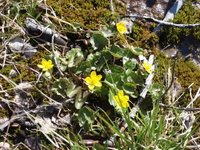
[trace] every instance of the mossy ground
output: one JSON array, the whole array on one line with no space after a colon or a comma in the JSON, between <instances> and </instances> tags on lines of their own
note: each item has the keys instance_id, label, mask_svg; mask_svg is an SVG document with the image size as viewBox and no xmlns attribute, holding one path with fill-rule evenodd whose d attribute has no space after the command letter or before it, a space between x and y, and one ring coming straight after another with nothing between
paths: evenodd
<instances>
[{"instance_id":1,"label":"mossy ground","mask_svg":"<svg viewBox=\"0 0 200 150\"><path fill-rule=\"evenodd\" d=\"M47 4L53 8L58 16L62 17L62 19L67 21L71 23L79 23L83 26L90 29L96 29L102 24L106 24L116 20L120 18L120 14L125 14L125 7L118 3L114 4L117 13L113 14L110 9L110 2L106 1L86 1L88 0L71 2L72 1L65 1L59 0L56 4L55 0L48 0ZM139 47L141 47L151 51L158 46L159 41L159 37L150 32L156 24L146 24L143 22L139 21L134 23L132 35L130 35L131 39L129 39L131 43ZM200 85L200 72L198 68L192 62L188 61L184 61L184 59L178 59L176 66L176 76L183 87L186 88L192 83L194 83L193 88L195 93ZM24 60L20 54L16 55L14 61L17 62L16 66L20 74L11 79L17 84L23 81L31 82L37 80L34 72L26 67L31 64L32 65L28 67L36 68L36 65L40 63L40 59L48 53L44 50L36 53L33 58ZM164 32L166 40L162 40L161 42L165 42L167 41L171 44L178 41L182 41L185 36L189 36L194 38L195 40L199 40L200 34L195 30L200 31L199 27L190 29L181 29L179 28L171 27L169 28L165 28ZM200 11L192 8L191 2L187 2L179 13L175 16L174 22L179 23L198 23L200 17ZM172 65L172 61L158 54L158 70L156 75L160 82L163 82L162 78L166 71L166 65ZM21 8L19 12L23 11L27 11L35 17L37 16L35 12L38 10L37 3L32 3L29 7L25 4ZM10 71L15 67L9 63L5 67L0 70L0 73L6 76L9 76ZM1 83L4 88L9 89L13 87L3 78L0 78ZM26 15L20 12L18 22L23 25ZM13 14L18 13L15 5L11 8ZM9 31L10 35L16 32L18 32L14 30Z\"/></svg>"},{"instance_id":2,"label":"mossy ground","mask_svg":"<svg viewBox=\"0 0 200 150\"><path fill-rule=\"evenodd\" d=\"M191 44L194 42L199 42L200 40L200 28L198 25L197 27L189 28L168 27L164 27L163 30L163 32L161 38L164 39L160 42L165 46L169 44L172 45L177 45L184 41L185 39L189 38L191 42ZM191 24L200 23L200 9L199 9L195 6L193 6L191 1L187 0L184 4L182 8L180 10L176 15L172 22L180 24Z\"/></svg>"},{"instance_id":3,"label":"mossy ground","mask_svg":"<svg viewBox=\"0 0 200 150\"><path fill-rule=\"evenodd\" d=\"M90 29L99 29L99 26L103 24L111 23L112 21L116 21L116 19L119 19L120 15L124 15L126 13L126 9L121 3L117 3L117 1L115 0L113 1L114 7L116 13L112 13L110 1L104 0L78 0L74 1L68 0L57 0L59 1L51 0L47 0L47 4L53 8L58 16L62 19L71 23L77 23L81 25L83 27Z\"/></svg>"},{"instance_id":4,"label":"mossy ground","mask_svg":"<svg viewBox=\"0 0 200 150\"><path fill-rule=\"evenodd\" d=\"M48 6L51 6L59 18L60 18L71 23L77 23L81 25L84 29L90 29L94 30L99 29L100 24L109 24L113 21L117 21L120 17L126 13L125 7L118 3L114 3L115 11L113 15L110 9L110 1L106 0L78 0L74 1L68 0L47 0ZM163 33L164 37L163 40L151 32L155 24L145 24L145 22L139 21L133 25L133 32L128 36L130 37L129 42L135 46L144 48L151 53L153 53L155 48L158 47L159 41L163 45L172 44L170 45L179 44L184 38L189 37L196 41L200 41L200 28L198 27L193 28L189 29L182 29L171 27L165 27ZM6 64L2 69L1 67L0 73L8 77L11 70L17 68L19 72L16 77L9 78L17 84L21 82L34 82L37 80L37 76L34 71L30 70L30 67L39 71L40 71L36 66L41 62L41 58L42 58L49 54L45 49L41 49L31 58L24 59L21 54L13 54L13 60L15 63L15 67L11 64ZM200 70L194 63L183 58L179 58L176 63L175 75L178 79L184 89L185 89L192 83L194 83L193 88L194 94L200 86ZM36 2L32 3L29 7L27 1L24 1L24 3L20 3L21 7L18 11L17 7L14 4L11 10L12 13L11 18L14 18L15 13L19 13L17 22L24 27L24 22L27 15L24 14L24 12L28 12L29 16L39 19L41 19L40 13L37 13L39 9ZM199 23L200 14L200 10L193 9L190 2L189 1L177 15L174 22L179 23ZM161 53L157 53L157 58L156 62L158 66L156 71L155 80L165 85L164 76L168 68L173 65L173 59L165 58ZM49 91L47 90L51 83L44 80L42 83L38 83L37 85L44 93ZM64 32L71 30L70 28L64 26L60 26L58 22L53 21L56 28L60 33L68 34ZM1 85L4 89L11 89L14 87L4 79L0 77L0 81ZM18 30L10 28L7 29L8 34L3 37L6 38L10 38L14 34L18 33ZM40 96L35 89L32 93L35 99L41 98L41 94ZM188 104L189 97L188 95L182 100L181 104ZM0 118L8 115L7 111L2 110L0 113ZM200 107L199 99L195 102L195 107ZM42 143L50 148L49 143L45 143L45 139ZM14 91L12 90L8 93L14 96ZM1 93L0 96L4 98L4 93ZM1 64L4 59L0 59ZM76 131L75 127L77 124L73 127ZM17 2L21 2L20 0Z\"/></svg>"},{"instance_id":5,"label":"mossy ground","mask_svg":"<svg viewBox=\"0 0 200 150\"><path fill-rule=\"evenodd\" d=\"M144 21L135 21L134 24L132 33L130 35L131 38L133 38L132 44L145 49L151 49L151 50L157 47L158 47L159 41L159 37L154 33L152 31L155 26L155 24L153 23L147 23Z\"/></svg>"},{"instance_id":6,"label":"mossy ground","mask_svg":"<svg viewBox=\"0 0 200 150\"><path fill-rule=\"evenodd\" d=\"M195 94L198 90L200 86L200 68L191 60L187 60L184 58L180 56L178 56L178 58L175 64L175 71L174 76L181 85L183 87L182 92L184 92L193 82L192 90L194 91L191 93ZM169 67L171 70L172 71L174 60L174 58L166 58L163 53L159 53L156 60L157 66L155 78L155 81L157 81L160 83L166 84L166 78L167 78L166 74L168 70ZM189 92L187 92L186 96L178 102L181 103L179 104L186 105L190 101ZM197 99L195 103L195 107L200 107L200 103L199 101L200 99Z\"/></svg>"}]
</instances>

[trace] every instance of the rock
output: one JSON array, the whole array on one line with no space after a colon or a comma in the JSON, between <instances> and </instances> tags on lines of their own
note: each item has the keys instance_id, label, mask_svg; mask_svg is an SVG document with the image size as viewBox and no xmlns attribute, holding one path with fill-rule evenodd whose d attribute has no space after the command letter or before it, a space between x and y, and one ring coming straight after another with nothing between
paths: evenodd
<instances>
[{"instance_id":1,"label":"rock","mask_svg":"<svg viewBox=\"0 0 200 150\"><path fill-rule=\"evenodd\" d=\"M25 42L25 40L20 37L16 37L12 39L11 39L8 44L8 46L12 52L17 53L22 53L24 54L26 58L32 57L35 53L36 52L37 52L36 48L30 45L29 43Z\"/></svg>"},{"instance_id":2,"label":"rock","mask_svg":"<svg viewBox=\"0 0 200 150\"><path fill-rule=\"evenodd\" d=\"M51 29L46 26L46 27L36 22L34 19L30 18L26 18L25 25L26 23L26 28L28 33L31 38L36 38L38 40L42 42L50 42L50 43L54 42L54 43L59 45L66 46L68 41L68 38Z\"/></svg>"},{"instance_id":3,"label":"rock","mask_svg":"<svg viewBox=\"0 0 200 150\"><path fill-rule=\"evenodd\" d=\"M10 144L6 142L0 142L0 149L3 150L11 150Z\"/></svg>"},{"instance_id":4,"label":"rock","mask_svg":"<svg viewBox=\"0 0 200 150\"><path fill-rule=\"evenodd\" d=\"M36 106L37 100L36 100L32 98L30 92L31 94L31 90L33 90L33 85L29 84L31 83L25 82L23 83L21 83L17 85L14 89L16 94L15 94L13 102L14 100L15 104L17 104L16 108L15 106L15 111L21 111L22 108L32 108Z\"/></svg>"},{"instance_id":5,"label":"rock","mask_svg":"<svg viewBox=\"0 0 200 150\"><path fill-rule=\"evenodd\" d=\"M158 0L160 1L152 0L130 0L128 1L125 2L130 4L128 4L128 10L131 14L135 14L145 16L153 17L159 19L159 18L163 19L165 14L169 8L173 3L173 0Z\"/></svg>"},{"instance_id":6,"label":"rock","mask_svg":"<svg viewBox=\"0 0 200 150\"><path fill-rule=\"evenodd\" d=\"M25 82L23 83L18 84L15 88L16 93L19 93L33 89L33 85L29 84L31 83Z\"/></svg>"},{"instance_id":7,"label":"rock","mask_svg":"<svg viewBox=\"0 0 200 150\"><path fill-rule=\"evenodd\" d=\"M178 51L178 49L176 48L169 48L164 50L163 49L163 53L167 58L171 58L175 57Z\"/></svg>"},{"instance_id":8,"label":"rock","mask_svg":"<svg viewBox=\"0 0 200 150\"><path fill-rule=\"evenodd\" d=\"M9 75L9 77L14 78L18 75L16 70L15 69L11 69Z\"/></svg>"},{"instance_id":9,"label":"rock","mask_svg":"<svg viewBox=\"0 0 200 150\"><path fill-rule=\"evenodd\" d=\"M24 141L25 144L32 150L41 150L42 149L41 145L41 141L38 137L32 136L31 137L27 137Z\"/></svg>"}]
</instances>

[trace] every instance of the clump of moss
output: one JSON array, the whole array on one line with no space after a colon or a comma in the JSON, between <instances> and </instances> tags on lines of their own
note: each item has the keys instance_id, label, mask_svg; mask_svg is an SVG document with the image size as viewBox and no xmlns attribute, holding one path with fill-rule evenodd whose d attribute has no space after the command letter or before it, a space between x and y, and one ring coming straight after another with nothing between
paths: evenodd
<instances>
[{"instance_id":1,"label":"clump of moss","mask_svg":"<svg viewBox=\"0 0 200 150\"><path fill-rule=\"evenodd\" d=\"M23 58L22 55L16 55L13 60L15 63L16 61L15 66L11 64L9 64L0 69L0 74L1 74L7 77L12 81L17 84L21 83L22 82L35 82L37 79L37 77L34 71L29 68L32 68L37 70L37 67L35 66L41 62L41 58L43 58L47 55L47 51L39 51L41 52L37 52L32 58L26 59ZM2 86L4 90L12 89L14 85L11 84L7 81L4 78L0 77L0 81L1 85ZM12 69L14 69L14 71L17 67L17 71L16 76L12 77L9 77L9 74ZM14 91L12 90L8 90L9 94L14 95ZM43 82L44 87L48 84L45 82ZM1 94L0 92L0 96L4 97L2 92ZM33 94L36 95L37 97L37 94Z\"/></svg>"},{"instance_id":2,"label":"clump of moss","mask_svg":"<svg viewBox=\"0 0 200 150\"><path fill-rule=\"evenodd\" d=\"M193 87L194 91L197 91L200 86L200 71L199 67L195 65L192 61L184 61L183 59L179 59L178 61L177 59L176 70L176 75L179 79L179 81L183 86L184 88L188 87L191 83L194 83L192 87Z\"/></svg>"},{"instance_id":3,"label":"clump of moss","mask_svg":"<svg viewBox=\"0 0 200 150\"><path fill-rule=\"evenodd\" d=\"M9 117L9 114L7 110L1 108L0 111L0 118Z\"/></svg>"},{"instance_id":4,"label":"clump of moss","mask_svg":"<svg viewBox=\"0 0 200 150\"><path fill-rule=\"evenodd\" d=\"M176 45L181 43L184 39L188 38L193 39L189 41L199 41L200 39L200 26L196 26L198 27L187 28L169 27L165 27L161 37L163 37L160 39L164 39L160 42L164 45L168 45L168 44L172 45ZM191 24L200 23L200 9L196 8L193 6L191 1L186 1L182 8L181 9L176 15L173 21L174 23L183 24Z\"/></svg>"},{"instance_id":5,"label":"clump of moss","mask_svg":"<svg viewBox=\"0 0 200 150\"><path fill-rule=\"evenodd\" d=\"M177 58L175 69L175 76L178 80L178 81L181 85L183 87L183 91L187 89L190 84L194 83L192 87L193 93L194 94L195 94L200 86L200 69L194 62L186 60L183 58L179 58L178 60ZM154 80L162 84L164 83L165 85L166 78L165 80L165 75L169 66L172 70L173 63L174 61L171 57L170 59L165 57L163 54L158 54L157 59L157 67L155 76ZM180 103L183 104L188 104L188 102L190 99L189 95L188 93ZM200 104L197 100L195 106L198 107L200 106Z\"/></svg>"},{"instance_id":6,"label":"clump of moss","mask_svg":"<svg viewBox=\"0 0 200 150\"><path fill-rule=\"evenodd\" d=\"M153 28L154 24L150 23L144 23L139 21L135 21L134 23L132 32L130 36L134 39L134 43L133 44L138 46L139 47L146 49L151 49L155 47L156 47L159 42L159 38L155 33L151 32L151 28Z\"/></svg>"},{"instance_id":7,"label":"clump of moss","mask_svg":"<svg viewBox=\"0 0 200 150\"><path fill-rule=\"evenodd\" d=\"M117 19L115 18L120 16L118 15L120 14L125 14L126 12L126 8L121 4L114 1L115 10L115 14L112 14L110 7L110 1L106 0L75 0L77 1L65 0L66 1L60 0L57 1L53 0L47 0L47 4L53 8L58 16L64 20L69 22L72 23L78 23L84 26L85 27L92 29L98 29L99 24L105 24L110 22Z\"/></svg>"}]
</instances>

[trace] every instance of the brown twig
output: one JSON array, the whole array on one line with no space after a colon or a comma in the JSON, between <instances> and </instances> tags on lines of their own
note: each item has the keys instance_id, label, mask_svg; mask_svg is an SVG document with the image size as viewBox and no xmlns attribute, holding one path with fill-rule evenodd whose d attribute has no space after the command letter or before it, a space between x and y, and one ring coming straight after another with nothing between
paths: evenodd
<instances>
[{"instance_id":1,"label":"brown twig","mask_svg":"<svg viewBox=\"0 0 200 150\"><path fill-rule=\"evenodd\" d=\"M200 111L200 108L190 108L182 107L178 107L167 105L160 103L159 106L170 109L170 108L173 109L181 110L188 111Z\"/></svg>"}]
</instances>

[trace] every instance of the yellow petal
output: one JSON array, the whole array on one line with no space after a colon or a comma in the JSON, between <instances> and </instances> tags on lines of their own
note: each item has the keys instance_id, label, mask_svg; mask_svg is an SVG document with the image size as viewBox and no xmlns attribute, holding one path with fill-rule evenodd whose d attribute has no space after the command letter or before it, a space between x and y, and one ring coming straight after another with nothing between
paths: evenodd
<instances>
[{"instance_id":1,"label":"yellow petal","mask_svg":"<svg viewBox=\"0 0 200 150\"><path fill-rule=\"evenodd\" d=\"M101 82L97 82L96 81L95 86L100 87L102 86L102 83Z\"/></svg>"},{"instance_id":2,"label":"yellow petal","mask_svg":"<svg viewBox=\"0 0 200 150\"><path fill-rule=\"evenodd\" d=\"M97 78L97 80L101 80L102 76L103 75L98 75Z\"/></svg>"},{"instance_id":3,"label":"yellow petal","mask_svg":"<svg viewBox=\"0 0 200 150\"><path fill-rule=\"evenodd\" d=\"M39 64L37 66L42 69L43 67L43 65Z\"/></svg>"},{"instance_id":4,"label":"yellow petal","mask_svg":"<svg viewBox=\"0 0 200 150\"><path fill-rule=\"evenodd\" d=\"M46 61L43 57L42 59L42 63L43 65Z\"/></svg>"},{"instance_id":5,"label":"yellow petal","mask_svg":"<svg viewBox=\"0 0 200 150\"><path fill-rule=\"evenodd\" d=\"M53 64L51 60L48 60L48 61L43 58L41 64L36 65L44 71L47 71L53 68L54 65Z\"/></svg>"},{"instance_id":6,"label":"yellow petal","mask_svg":"<svg viewBox=\"0 0 200 150\"><path fill-rule=\"evenodd\" d=\"M129 96L125 95L124 98L125 101L129 101Z\"/></svg>"},{"instance_id":7,"label":"yellow petal","mask_svg":"<svg viewBox=\"0 0 200 150\"><path fill-rule=\"evenodd\" d=\"M144 60L143 65L144 69L149 73L153 72L152 71L152 65L148 63L145 61Z\"/></svg>"},{"instance_id":8,"label":"yellow petal","mask_svg":"<svg viewBox=\"0 0 200 150\"><path fill-rule=\"evenodd\" d=\"M92 79L93 78L96 78L96 71L92 71L90 75Z\"/></svg>"},{"instance_id":9,"label":"yellow petal","mask_svg":"<svg viewBox=\"0 0 200 150\"><path fill-rule=\"evenodd\" d=\"M97 76L96 71L92 71L90 74L90 76L85 78L85 82L87 83L89 89L92 90L96 87L101 87L102 85L102 83L100 81L102 77L102 75L98 75Z\"/></svg>"},{"instance_id":10,"label":"yellow petal","mask_svg":"<svg viewBox=\"0 0 200 150\"><path fill-rule=\"evenodd\" d=\"M121 90L116 94L118 95L114 96L115 102L116 100L117 107L122 108L128 108L129 106L129 96L125 95L124 96L124 92L125 91Z\"/></svg>"},{"instance_id":11,"label":"yellow petal","mask_svg":"<svg viewBox=\"0 0 200 150\"><path fill-rule=\"evenodd\" d=\"M124 95L124 91L122 90L121 89L118 93L119 98L120 97L123 97Z\"/></svg>"},{"instance_id":12,"label":"yellow petal","mask_svg":"<svg viewBox=\"0 0 200 150\"><path fill-rule=\"evenodd\" d=\"M93 90L95 86L93 85L88 85L88 88L91 90Z\"/></svg>"},{"instance_id":13,"label":"yellow petal","mask_svg":"<svg viewBox=\"0 0 200 150\"><path fill-rule=\"evenodd\" d=\"M52 62L53 61L49 60L45 62L45 66L47 69L51 69L53 66Z\"/></svg>"},{"instance_id":14,"label":"yellow petal","mask_svg":"<svg viewBox=\"0 0 200 150\"><path fill-rule=\"evenodd\" d=\"M90 77L86 77L85 79L86 83L91 83L91 78Z\"/></svg>"},{"instance_id":15,"label":"yellow petal","mask_svg":"<svg viewBox=\"0 0 200 150\"><path fill-rule=\"evenodd\" d=\"M116 24L116 25L118 32L122 34L127 33L126 22L125 21L121 21Z\"/></svg>"},{"instance_id":16,"label":"yellow petal","mask_svg":"<svg viewBox=\"0 0 200 150\"><path fill-rule=\"evenodd\" d=\"M118 96L116 94L114 97L115 100L118 100Z\"/></svg>"},{"instance_id":17,"label":"yellow petal","mask_svg":"<svg viewBox=\"0 0 200 150\"><path fill-rule=\"evenodd\" d=\"M43 68L43 71L48 71L48 69L47 68Z\"/></svg>"}]
</instances>

